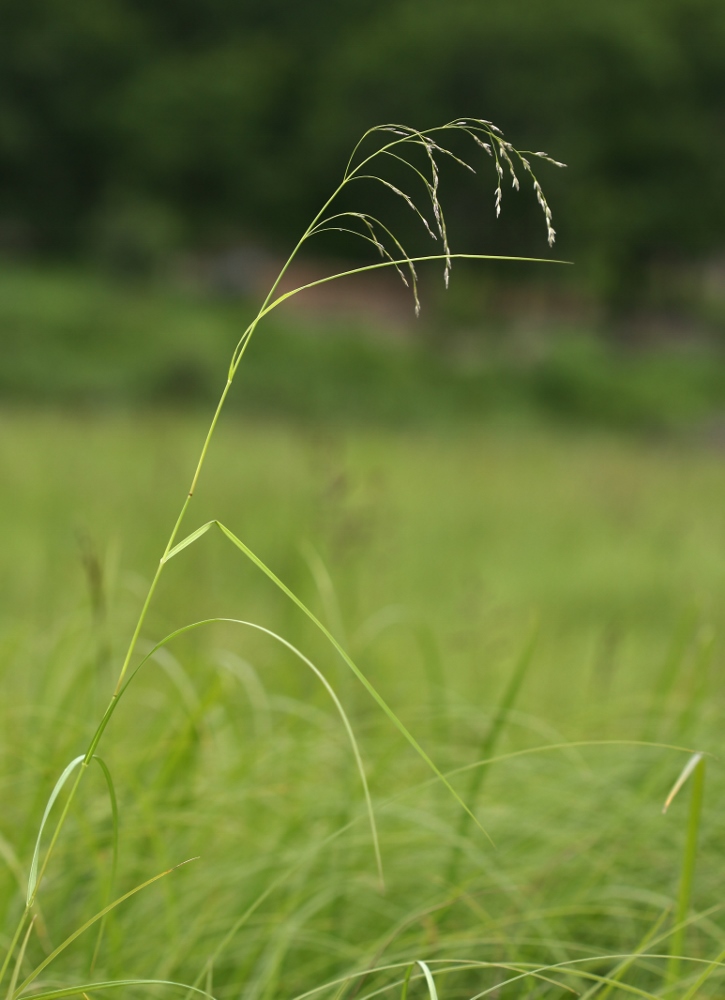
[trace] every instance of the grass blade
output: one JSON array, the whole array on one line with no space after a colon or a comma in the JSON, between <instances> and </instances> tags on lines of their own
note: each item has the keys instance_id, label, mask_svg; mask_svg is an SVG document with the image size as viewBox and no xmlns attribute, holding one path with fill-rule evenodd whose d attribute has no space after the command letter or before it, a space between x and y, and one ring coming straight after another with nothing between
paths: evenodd
<instances>
[{"instance_id":1,"label":"grass blade","mask_svg":"<svg viewBox=\"0 0 725 1000\"><path fill-rule=\"evenodd\" d=\"M387 260L361 266L308 282L294 289L280 294L261 310L258 319L259 321L270 312L292 297L306 290L340 279L388 267L406 267L412 264L430 261L445 261L458 259L475 260L491 260L526 263L571 264L571 261L547 258L518 257L506 255L492 255L457 253L446 254L418 255L396 260ZM240 355L237 362L242 359ZM235 366L233 373L237 370Z\"/></svg>"},{"instance_id":2,"label":"grass blade","mask_svg":"<svg viewBox=\"0 0 725 1000\"><path fill-rule=\"evenodd\" d=\"M401 993L401 1000L407 1000L409 984L411 975L413 968L413 963L408 968L403 983Z\"/></svg>"},{"instance_id":3,"label":"grass blade","mask_svg":"<svg viewBox=\"0 0 725 1000\"><path fill-rule=\"evenodd\" d=\"M694 753L681 772L673 787L668 795L661 813L665 814L675 797L703 758L703 753Z\"/></svg>"},{"instance_id":4,"label":"grass blade","mask_svg":"<svg viewBox=\"0 0 725 1000\"><path fill-rule=\"evenodd\" d=\"M14 993L29 939L35 923L35 917L33 917L29 924L21 944L11 978L6 996L7 1000L10 1000Z\"/></svg>"},{"instance_id":5,"label":"grass blade","mask_svg":"<svg viewBox=\"0 0 725 1000\"><path fill-rule=\"evenodd\" d=\"M57 1000L61 998L77 996L92 992L103 991L124 987L149 986L167 986L187 990L214 1000L213 996L204 990L182 983L169 980L145 979L126 979L122 980L103 981L85 984L73 987L66 987L32 994L32 1000Z\"/></svg>"},{"instance_id":6,"label":"grass blade","mask_svg":"<svg viewBox=\"0 0 725 1000\"><path fill-rule=\"evenodd\" d=\"M26 904L29 908L33 901L38 881L38 872L39 856L43 832L53 805L69 777L78 765L82 763L85 755L79 755L68 764L56 783L47 802L40 826L31 863L26 899Z\"/></svg>"},{"instance_id":7,"label":"grass blade","mask_svg":"<svg viewBox=\"0 0 725 1000\"><path fill-rule=\"evenodd\" d=\"M118 862L119 822L117 799L113 780L109 768L100 756L94 754L94 758L102 770L108 789L112 815L112 862L106 897L106 901L109 901L115 884ZM106 915L100 921L97 939L90 966L90 972L94 969L100 948L106 923Z\"/></svg>"},{"instance_id":8,"label":"grass blade","mask_svg":"<svg viewBox=\"0 0 725 1000\"><path fill-rule=\"evenodd\" d=\"M670 957L667 969L667 982L671 987L678 979L685 936L687 916L690 906L704 794L705 760L702 754L695 754L683 770L665 804L665 810L689 776L693 777L687 832L675 918L676 928L671 941Z\"/></svg>"},{"instance_id":9,"label":"grass blade","mask_svg":"<svg viewBox=\"0 0 725 1000\"><path fill-rule=\"evenodd\" d=\"M200 527L170 549L165 555L162 560L163 564L167 562L188 546L192 544L206 533L216 522L210 521Z\"/></svg>"},{"instance_id":10,"label":"grass blade","mask_svg":"<svg viewBox=\"0 0 725 1000\"><path fill-rule=\"evenodd\" d=\"M430 1000L438 1000L437 992L434 980L428 965L423 961L417 960L416 964L422 969L428 988Z\"/></svg>"}]
</instances>

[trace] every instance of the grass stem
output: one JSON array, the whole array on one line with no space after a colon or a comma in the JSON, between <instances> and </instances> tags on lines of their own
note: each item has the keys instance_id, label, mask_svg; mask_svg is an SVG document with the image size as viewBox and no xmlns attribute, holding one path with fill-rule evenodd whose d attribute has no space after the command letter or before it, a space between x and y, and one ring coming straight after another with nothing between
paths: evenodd
<instances>
[{"instance_id":1,"label":"grass stem","mask_svg":"<svg viewBox=\"0 0 725 1000\"><path fill-rule=\"evenodd\" d=\"M679 977L682 953L684 947L687 916L690 908L704 794L705 768L705 758L701 756L692 769L692 786L686 840L675 915L675 929L671 940L670 957L667 969L667 982L670 987L676 983Z\"/></svg>"}]
</instances>

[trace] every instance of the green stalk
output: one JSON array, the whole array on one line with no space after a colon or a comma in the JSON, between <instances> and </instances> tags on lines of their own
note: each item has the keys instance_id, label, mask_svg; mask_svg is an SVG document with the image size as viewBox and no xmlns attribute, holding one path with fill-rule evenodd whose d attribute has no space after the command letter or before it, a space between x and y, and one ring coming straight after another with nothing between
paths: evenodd
<instances>
[{"instance_id":1,"label":"green stalk","mask_svg":"<svg viewBox=\"0 0 725 1000\"><path fill-rule=\"evenodd\" d=\"M6 996L6 1000L12 1000L16 990L17 983L24 959L27 946L34 924L36 918L34 916L28 926L18 953L14 970L11 978Z\"/></svg>"},{"instance_id":2,"label":"green stalk","mask_svg":"<svg viewBox=\"0 0 725 1000\"><path fill-rule=\"evenodd\" d=\"M125 657L117 682L113 697L117 699L134 652L155 591L165 564L165 559L173 545L180 529L196 487L222 409L232 383L232 376L229 375L218 403L201 451L189 490L160 560L140 614Z\"/></svg>"},{"instance_id":3,"label":"green stalk","mask_svg":"<svg viewBox=\"0 0 725 1000\"><path fill-rule=\"evenodd\" d=\"M675 918L675 929L671 940L670 957L667 968L667 985L672 986L678 981L681 963L681 958L685 941L686 921L690 907L699 833L701 821L704 792L705 768L705 760L702 756L695 765L692 774L692 787L686 839Z\"/></svg>"},{"instance_id":4,"label":"green stalk","mask_svg":"<svg viewBox=\"0 0 725 1000\"><path fill-rule=\"evenodd\" d=\"M29 913L29 907L26 907L19 921L11 941L8 947L5 958L0 969L0 985L3 980L12 959L13 953L23 931L24 925Z\"/></svg>"},{"instance_id":5,"label":"green stalk","mask_svg":"<svg viewBox=\"0 0 725 1000\"><path fill-rule=\"evenodd\" d=\"M31 896L28 900L27 906L28 912L32 908L37 892L62 829L69 812L71 804L84 773L87 768L87 763L84 759L79 768L75 779L71 787L58 820L55 828L43 862L39 869L36 882Z\"/></svg>"},{"instance_id":6,"label":"green stalk","mask_svg":"<svg viewBox=\"0 0 725 1000\"><path fill-rule=\"evenodd\" d=\"M64 825L84 773L91 758L118 702L125 676L129 667L168 554L178 534L197 484L222 408L232 383L231 376L226 382L205 439L189 490L168 540L148 591L128 647L113 695L87 750L83 763L71 787L56 825L44 859L39 871L33 896L23 913L13 938L13 942L0 969L0 984L3 979L10 961L10 957L24 925Z\"/></svg>"}]
</instances>

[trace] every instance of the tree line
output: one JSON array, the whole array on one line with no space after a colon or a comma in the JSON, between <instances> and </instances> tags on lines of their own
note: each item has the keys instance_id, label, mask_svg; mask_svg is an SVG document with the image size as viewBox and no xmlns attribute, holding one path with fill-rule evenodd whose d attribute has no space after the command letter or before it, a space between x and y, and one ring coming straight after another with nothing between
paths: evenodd
<instances>
[{"instance_id":1,"label":"tree line","mask_svg":"<svg viewBox=\"0 0 725 1000\"><path fill-rule=\"evenodd\" d=\"M238 233L272 243L293 238L334 184L357 137L373 123L401 121L421 128L462 115L491 118L519 148L545 149L570 167L542 175L560 236L557 252L578 260L577 279L617 306L638 300L657 262L685 262L715 253L725 245L725 4L720 0L388 0L33 0L0 0L0 243L24 243L46 253L86 253L128 230L152 246L197 245L233 238ZM450 176L453 225L465 247L547 253L545 234L521 198L508 199L509 225L495 223L492 210L494 181L485 174L477 193L481 212L471 211L465 183Z\"/></svg>"}]
</instances>

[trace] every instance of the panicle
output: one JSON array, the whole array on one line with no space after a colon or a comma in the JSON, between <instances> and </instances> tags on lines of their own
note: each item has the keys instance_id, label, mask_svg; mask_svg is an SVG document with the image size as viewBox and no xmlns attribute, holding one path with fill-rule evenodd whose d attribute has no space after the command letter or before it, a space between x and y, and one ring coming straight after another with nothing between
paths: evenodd
<instances>
[{"instance_id":1,"label":"panicle","mask_svg":"<svg viewBox=\"0 0 725 1000\"><path fill-rule=\"evenodd\" d=\"M532 180L535 196L544 216L549 246L553 246L556 236L552 221L552 213L539 181L532 169L530 156L560 167L567 166L543 151L520 151L504 138L502 130L488 120L477 118L460 118L438 128L421 130L408 126L392 123L373 128L366 135L384 132L393 137L353 168L351 160L343 183L356 179L376 180L403 200L419 218L431 238L441 240L443 246L444 280L448 287L452 264L452 256L444 213L439 194L441 179L437 157L445 156L471 172L476 172L473 166L437 139L441 133L455 131L465 134L494 161L496 176L494 207L496 217L501 216L504 174L508 172L513 190L519 191L521 187L515 164L516 159ZM364 213L349 212L341 214L360 219L367 232L349 229L341 231L353 232L373 245L379 254L394 266L405 285L412 288L416 317L420 312L416 273L413 261L394 234L378 220ZM383 155L391 156L415 174L415 183L423 182L429 199L432 224L427 213L422 211L408 192L377 173L361 174L359 168ZM424 151L428 169L421 168L412 147ZM401 253L403 260L395 261L387 245L388 240ZM410 282L401 268L402 263L406 269Z\"/></svg>"}]
</instances>

